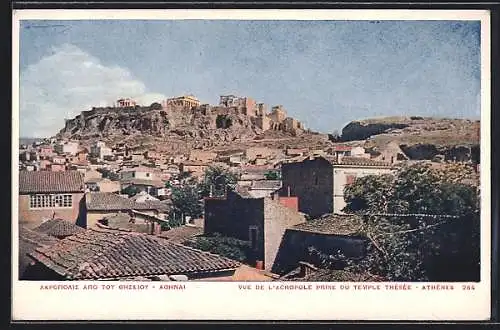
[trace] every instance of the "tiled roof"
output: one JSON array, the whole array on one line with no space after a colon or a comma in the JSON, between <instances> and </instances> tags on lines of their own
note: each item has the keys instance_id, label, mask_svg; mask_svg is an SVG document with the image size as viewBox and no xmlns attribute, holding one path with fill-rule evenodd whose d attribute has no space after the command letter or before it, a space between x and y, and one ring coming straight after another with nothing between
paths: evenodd
<instances>
[{"instance_id":1,"label":"tiled roof","mask_svg":"<svg viewBox=\"0 0 500 330\"><path fill-rule=\"evenodd\" d=\"M171 242L177 243L181 243L192 237L197 236L203 234L204 230L202 227L198 227L194 226L184 225L185 226L176 227L166 231L163 231L159 236L167 239Z\"/></svg>"},{"instance_id":2,"label":"tiled roof","mask_svg":"<svg viewBox=\"0 0 500 330\"><path fill-rule=\"evenodd\" d=\"M387 167L393 167L393 165L387 162L370 159L362 157L344 156L338 162L337 157L329 155L324 156L311 156L300 158L303 160L293 161L298 162L310 160L320 159L320 158L324 159L330 163L335 166L349 165L362 166Z\"/></svg>"},{"instance_id":3,"label":"tiled roof","mask_svg":"<svg viewBox=\"0 0 500 330\"><path fill-rule=\"evenodd\" d=\"M235 186L233 191L242 198L255 198L249 191L248 187L238 185L236 186Z\"/></svg>"},{"instance_id":4,"label":"tiled roof","mask_svg":"<svg viewBox=\"0 0 500 330\"><path fill-rule=\"evenodd\" d=\"M294 226L289 228L298 231L309 232L313 233L333 235L343 235L347 236L351 235L355 235L362 226L362 220L358 216L354 215L338 215L330 214L315 220L311 220Z\"/></svg>"},{"instance_id":5,"label":"tiled roof","mask_svg":"<svg viewBox=\"0 0 500 330\"><path fill-rule=\"evenodd\" d=\"M79 232L85 231L85 229L69 221L61 219L49 219L34 229L34 231L46 234L55 237L64 237L69 236L75 234Z\"/></svg>"},{"instance_id":6,"label":"tiled roof","mask_svg":"<svg viewBox=\"0 0 500 330\"><path fill-rule=\"evenodd\" d=\"M44 171L19 171L19 193L37 193L80 192L84 192L85 188L83 176L79 171L62 171L58 172Z\"/></svg>"},{"instance_id":7,"label":"tiled roof","mask_svg":"<svg viewBox=\"0 0 500 330\"><path fill-rule=\"evenodd\" d=\"M170 242L166 240L149 235L116 230L98 229L88 230L66 238L49 247L38 248L30 255L35 259L49 268L68 279L77 280L116 279L134 276L152 276L157 275L190 274L204 272L213 272L236 269L241 263L230 259Z\"/></svg>"},{"instance_id":8,"label":"tiled roof","mask_svg":"<svg viewBox=\"0 0 500 330\"><path fill-rule=\"evenodd\" d=\"M385 167L389 167L393 166L391 164L387 162L374 160L366 158L360 157L342 157L340 161L339 165L349 165L370 166Z\"/></svg>"},{"instance_id":9,"label":"tiled roof","mask_svg":"<svg viewBox=\"0 0 500 330\"><path fill-rule=\"evenodd\" d=\"M157 188L161 188L165 186L160 180L152 180L136 178L133 178L129 179L124 179L120 181L122 185L126 186L129 185L138 185L151 186Z\"/></svg>"},{"instance_id":10,"label":"tiled roof","mask_svg":"<svg viewBox=\"0 0 500 330\"><path fill-rule=\"evenodd\" d=\"M281 182L280 180L256 180L258 181L253 181L252 185L250 186L250 190L257 189L271 189L273 190L281 188L282 183Z\"/></svg>"},{"instance_id":11,"label":"tiled roof","mask_svg":"<svg viewBox=\"0 0 500 330\"><path fill-rule=\"evenodd\" d=\"M19 244L18 242L19 249L19 275L22 280L23 274L26 269L32 261L28 254L34 251L37 247L49 246L59 241L57 238L33 231L24 227L19 227Z\"/></svg>"},{"instance_id":12,"label":"tiled roof","mask_svg":"<svg viewBox=\"0 0 500 330\"><path fill-rule=\"evenodd\" d=\"M135 202L127 197L123 197L114 193L102 192L90 192L86 194L86 205L88 210L102 210L106 211L121 210L149 210L168 211L171 207L165 202L149 201L138 203L140 202Z\"/></svg>"},{"instance_id":13,"label":"tiled roof","mask_svg":"<svg viewBox=\"0 0 500 330\"><path fill-rule=\"evenodd\" d=\"M332 147L332 150L335 151L349 151L353 148L351 146L343 145L336 145Z\"/></svg>"}]
</instances>

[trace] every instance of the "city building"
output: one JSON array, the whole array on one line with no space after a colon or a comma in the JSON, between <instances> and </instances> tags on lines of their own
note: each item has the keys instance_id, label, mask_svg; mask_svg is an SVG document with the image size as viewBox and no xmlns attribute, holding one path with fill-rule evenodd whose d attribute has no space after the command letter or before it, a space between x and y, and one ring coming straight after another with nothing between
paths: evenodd
<instances>
[{"instance_id":1,"label":"city building","mask_svg":"<svg viewBox=\"0 0 500 330\"><path fill-rule=\"evenodd\" d=\"M395 169L389 163L356 157L343 157L340 161L333 157L320 156L316 157L311 156L306 158L301 161L290 163L284 163L281 168L282 190L281 195L290 194L299 198L299 211L306 213L312 217L316 217L330 213L342 213L342 209L345 207L344 194L344 188L346 184L353 183L357 177L369 175L377 175L390 173Z\"/></svg>"},{"instance_id":2,"label":"city building","mask_svg":"<svg viewBox=\"0 0 500 330\"><path fill-rule=\"evenodd\" d=\"M247 190L237 188L236 192L229 189L224 197L209 197L204 199L204 234L216 233L250 242L253 250L255 266L269 271L273 265L281 240L286 228L306 221L304 215L281 203L279 198L262 197L256 198L249 194Z\"/></svg>"},{"instance_id":3,"label":"city building","mask_svg":"<svg viewBox=\"0 0 500 330\"><path fill-rule=\"evenodd\" d=\"M54 150L59 154L68 154L73 156L76 155L79 150L79 143L77 142L72 141L69 141L65 142L60 142L54 146Z\"/></svg>"},{"instance_id":4,"label":"city building","mask_svg":"<svg viewBox=\"0 0 500 330\"><path fill-rule=\"evenodd\" d=\"M78 224L85 228L95 228L99 221L107 217L112 216L118 213L126 213L130 214L133 211L138 211L147 215L152 216L157 219L157 222L164 221L167 219L167 215L170 209L170 205L166 202L152 201L137 202L125 196L122 196L114 193L98 192L90 192L85 194L85 202L86 207L84 216L81 216L85 223ZM155 219L150 219L147 221L151 221Z\"/></svg>"},{"instance_id":5,"label":"city building","mask_svg":"<svg viewBox=\"0 0 500 330\"><path fill-rule=\"evenodd\" d=\"M83 175L76 171L55 172L47 171L36 171L32 172L22 171L19 174L19 221L20 225L24 225L28 228L33 228L41 224L44 219L55 218L63 219L71 222L75 224L81 215L80 211L85 190Z\"/></svg>"},{"instance_id":6,"label":"city building","mask_svg":"<svg viewBox=\"0 0 500 330\"><path fill-rule=\"evenodd\" d=\"M106 156L112 156L113 154L112 149L106 146L105 142L101 141L96 141L90 148L90 156L93 157L103 160Z\"/></svg>"}]
</instances>

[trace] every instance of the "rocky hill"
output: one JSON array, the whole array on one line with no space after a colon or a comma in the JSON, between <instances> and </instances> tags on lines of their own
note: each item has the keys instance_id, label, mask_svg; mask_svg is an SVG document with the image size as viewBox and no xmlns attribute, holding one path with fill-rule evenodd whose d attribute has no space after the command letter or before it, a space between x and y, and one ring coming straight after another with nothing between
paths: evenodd
<instances>
[{"instance_id":1,"label":"rocky hill","mask_svg":"<svg viewBox=\"0 0 500 330\"><path fill-rule=\"evenodd\" d=\"M223 114L197 110L166 111L149 107L135 107L133 108L94 108L89 111L84 111L72 119L66 120L64 128L56 135L61 138L80 140L83 145L89 144L96 140L102 140L112 145L118 142L125 142L131 145L139 145L145 148L174 153L191 149L221 149L238 146L243 148L250 145L270 145L290 143L292 147L304 140L304 137L311 136L313 140L318 139L324 142L328 142L326 135L319 137L314 133L305 131L300 134L281 131L264 131L257 126L252 117L242 114L229 111ZM306 144L310 144L311 140L306 139Z\"/></svg>"},{"instance_id":2,"label":"rocky hill","mask_svg":"<svg viewBox=\"0 0 500 330\"><path fill-rule=\"evenodd\" d=\"M442 155L449 159L479 158L480 122L476 120L423 117L412 116L414 117L385 117L351 122L343 128L341 136L335 139L339 142L345 142L362 145L366 148L381 149L390 142L396 142L411 159L432 159L438 155Z\"/></svg>"},{"instance_id":3,"label":"rocky hill","mask_svg":"<svg viewBox=\"0 0 500 330\"><path fill-rule=\"evenodd\" d=\"M446 159L469 160L479 158L479 121L459 119L449 119L414 117L389 117L354 121L345 126L340 137L336 137L304 130L300 134L278 130L262 130L255 122L255 118L236 112L219 112L203 111L199 109L176 111L165 111L161 108L143 107L132 108L94 108L89 111L84 111L74 118L66 121L64 128L58 133L58 137L80 140L83 145L88 145L99 138L111 146L118 142L124 142L139 149L147 149L170 153L182 153L192 149L214 150L220 152L226 150L241 150L253 146L264 146L283 149L290 148L327 149L335 143L340 143L363 146L370 152L377 153L390 143L398 145L409 158L415 160L426 159L431 160L441 155Z\"/></svg>"}]
</instances>

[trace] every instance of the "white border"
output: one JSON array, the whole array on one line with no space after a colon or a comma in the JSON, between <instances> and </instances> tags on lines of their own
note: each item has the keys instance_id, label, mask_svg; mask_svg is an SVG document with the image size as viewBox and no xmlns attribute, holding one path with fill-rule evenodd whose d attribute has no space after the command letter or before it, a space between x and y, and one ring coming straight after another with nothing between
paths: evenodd
<instances>
[{"instance_id":1,"label":"white border","mask_svg":"<svg viewBox=\"0 0 500 330\"><path fill-rule=\"evenodd\" d=\"M490 20L488 11L477 10L265 10L14 10L13 15L13 86L12 193L12 206L15 211L18 206L18 174L19 122L19 20L146 19L150 20L173 19L292 20L481 20L481 194L482 198L481 229L481 283L475 285L475 291L417 291L340 291L243 291L237 288L239 283L187 282L185 291L178 291L153 289L145 291L118 290L114 291L77 291L39 290L41 282L18 282L18 242L18 213L13 211L12 282L12 320L163 320L216 319L239 320L470 320L487 320L490 315L490 94ZM461 283L454 283L455 288L460 288ZM82 282L70 282L82 286ZM100 285L104 282L94 282Z\"/></svg>"}]
</instances>

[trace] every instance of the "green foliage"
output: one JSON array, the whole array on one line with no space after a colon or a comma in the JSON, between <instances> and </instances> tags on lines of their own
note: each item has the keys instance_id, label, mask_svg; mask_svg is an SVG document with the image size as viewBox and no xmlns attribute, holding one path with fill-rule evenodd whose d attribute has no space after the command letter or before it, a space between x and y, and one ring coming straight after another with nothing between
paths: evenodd
<instances>
[{"instance_id":1,"label":"green foliage","mask_svg":"<svg viewBox=\"0 0 500 330\"><path fill-rule=\"evenodd\" d=\"M251 257L251 247L249 242L230 237L226 237L216 233L209 236L202 236L196 237L183 243L184 244L191 247L223 256L235 260L242 262L247 262Z\"/></svg>"},{"instance_id":2,"label":"green foliage","mask_svg":"<svg viewBox=\"0 0 500 330\"><path fill-rule=\"evenodd\" d=\"M131 185L123 189L122 190L122 194L127 194L129 197L134 196L138 193L141 192L141 189L136 186Z\"/></svg>"},{"instance_id":3,"label":"green foliage","mask_svg":"<svg viewBox=\"0 0 500 330\"><path fill-rule=\"evenodd\" d=\"M268 180L277 180L281 179L280 173L276 171L268 171L270 172L266 172L264 175L267 181Z\"/></svg>"},{"instance_id":4,"label":"green foliage","mask_svg":"<svg viewBox=\"0 0 500 330\"><path fill-rule=\"evenodd\" d=\"M228 185L236 183L237 179L235 174L222 167L218 166L210 166L205 172L204 176L204 180L199 184L199 192L202 197L206 197L210 196L210 192L212 192L212 196L223 196Z\"/></svg>"},{"instance_id":5,"label":"green foliage","mask_svg":"<svg viewBox=\"0 0 500 330\"><path fill-rule=\"evenodd\" d=\"M161 110L162 108L161 104L156 102L155 102L151 104L150 107L151 110Z\"/></svg>"},{"instance_id":6,"label":"green foliage","mask_svg":"<svg viewBox=\"0 0 500 330\"><path fill-rule=\"evenodd\" d=\"M362 262L350 262L350 268L359 271L365 271L385 277L389 280L406 281L430 280L435 281L455 280L460 281L473 281L479 279L480 244L479 239L479 200L476 187L460 182L469 175L466 167L459 165L450 165L440 169L434 169L427 165L418 164L401 168L395 175L369 176L358 178L353 184L345 187L346 207L343 211L364 214L363 234L368 237L367 256ZM400 217L376 216L372 214L414 214L445 215L457 217L417 216Z\"/></svg>"},{"instance_id":7,"label":"green foliage","mask_svg":"<svg viewBox=\"0 0 500 330\"><path fill-rule=\"evenodd\" d=\"M196 186L187 185L180 187L172 187L172 196L173 212L175 212L176 217L189 216L196 218L202 216L203 210L197 190ZM173 220L173 214L171 214L172 222Z\"/></svg>"}]
</instances>

